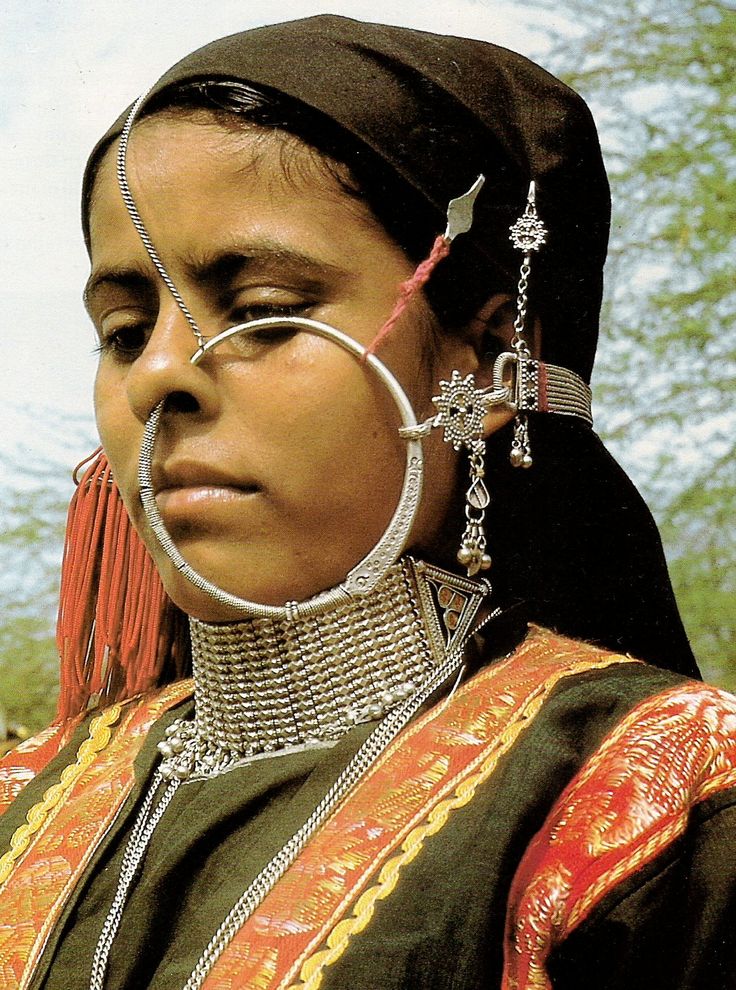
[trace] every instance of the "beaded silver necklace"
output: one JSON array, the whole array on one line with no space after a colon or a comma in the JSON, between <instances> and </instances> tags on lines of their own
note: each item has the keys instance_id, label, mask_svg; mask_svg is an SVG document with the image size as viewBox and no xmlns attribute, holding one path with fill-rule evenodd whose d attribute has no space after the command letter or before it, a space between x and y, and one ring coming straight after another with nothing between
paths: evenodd
<instances>
[{"instance_id":1,"label":"beaded silver necklace","mask_svg":"<svg viewBox=\"0 0 736 990\"><path fill-rule=\"evenodd\" d=\"M215 776L258 759L308 747L331 745L353 725L382 718L305 822L248 887L213 936L183 989L197 990L235 934L280 879L316 831L433 693L462 668L462 652L480 607L491 588L486 581L472 581L406 557L391 567L374 594L321 615L286 623L261 618L219 626L192 621L195 692L195 718L176 721L159 747L163 757L139 810L124 852L117 888L94 953L89 990L104 990L109 956L134 879L142 867L152 836L179 787L188 780ZM264 686L262 697L256 698L261 682Z\"/></svg>"}]
</instances>

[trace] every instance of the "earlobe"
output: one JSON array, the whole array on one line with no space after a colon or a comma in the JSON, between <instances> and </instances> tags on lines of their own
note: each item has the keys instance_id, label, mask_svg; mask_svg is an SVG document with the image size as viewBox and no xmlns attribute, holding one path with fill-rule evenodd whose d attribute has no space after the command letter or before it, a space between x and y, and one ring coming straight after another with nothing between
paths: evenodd
<instances>
[{"instance_id":1,"label":"earlobe","mask_svg":"<svg viewBox=\"0 0 736 990\"><path fill-rule=\"evenodd\" d=\"M467 337L475 349L478 361L475 377L479 387L487 387L492 384L494 365L499 354L510 350L515 332L516 305L512 296L502 293L497 293L484 304L467 326ZM483 436L487 438L512 420L515 414L513 409L506 405L496 405L489 410L484 419ZM540 350L541 332L539 321L535 319L529 346L533 357L538 358ZM504 384L510 384L510 380Z\"/></svg>"},{"instance_id":2,"label":"earlobe","mask_svg":"<svg viewBox=\"0 0 736 990\"><path fill-rule=\"evenodd\" d=\"M508 424L514 418L515 412L510 406L504 405L500 406L496 406L489 411L484 418L483 425L483 438L487 439L496 432Z\"/></svg>"},{"instance_id":3,"label":"earlobe","mask_svg":"<svg viewBox=\"0 0 736 990\"><path fill-rule=\"evenodd\" d=\"M511 350L515 331L516 305L512 295L498 292L487 300L461 333L446 336L442 355L435 365L435 380L449 381L454 370L463 377L472 373L475 388L488 389L492 387L495 361L501 353ZM515 417L515 410L505 403L491 405L483 420L482 437L487 438L509 423ZM540 334L537 320L530 343L533 355L538 356ZM511 384L509 367L509 380L503 384Z\"/></svg>"}]
</instances>

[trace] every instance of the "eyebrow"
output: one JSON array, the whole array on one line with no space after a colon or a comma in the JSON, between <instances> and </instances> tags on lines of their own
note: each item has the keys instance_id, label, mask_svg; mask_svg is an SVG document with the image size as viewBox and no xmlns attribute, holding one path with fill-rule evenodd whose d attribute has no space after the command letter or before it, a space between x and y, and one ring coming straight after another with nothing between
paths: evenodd
<instances>
[{"instance_id":1,"label":"eyebrow","mask_svg":"<svg viewBox=\"0 0 736 990\"><path fill-rule=\"evenodd\" d=\"M241 244L237 243L230 244L210 254L194 255L185 260L185 270L189 278L196 282L207 283L226 281L243 270L276 267L287 271L291 270L318 280L329 278L346 279L352 277L345 269L269 239L261 239Z\"/></svg>"},{"instance_id":2,"label":"eyebrow","mask_svg":"<svg viewBox=\"0 0 736 990\"><path fill-rule=\"evenodd\" d=\"M183 266L187 276L192 281L207 285L215 285L229 282L237 275L250 269L279 269L286 272L298 273L300 277L309 279L316 284L328 279L344 282L355 279L355 275L338 266L270 240L265 239L241 244L234 243L211 253L187 258ZM104 287L113 286L140 292L150 290L154 284L150 273L141 267L133 266L120 266L100 269L92 273L86 284L83 294L84 303L88 310L94 296Z\"/></svg>"},{"instance_id":3,"label":"eyebrow","mask_svg":"<svg viewBox=\"0 0 736 990\"><path fill-rule=\"evenodd\" d=\"M136 266L121 266L101 269L93 271L86 283L82 295L83 303L88 314L94 320L92 309L94 298L101 290L110 287L118 287L137 294L152 293L154 286L150 275L143 269Z\"/></svg>"}]
</instances>

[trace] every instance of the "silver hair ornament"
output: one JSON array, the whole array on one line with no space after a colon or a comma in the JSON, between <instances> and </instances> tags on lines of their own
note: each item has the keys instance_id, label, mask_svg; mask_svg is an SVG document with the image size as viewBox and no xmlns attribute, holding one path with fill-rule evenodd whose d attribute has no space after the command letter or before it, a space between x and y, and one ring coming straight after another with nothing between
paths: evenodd
<instances>
[{"instance_id":1,"label":"silver hair ornament","mask_svg":"<svg viewBox=\"0 0 736 990\"><path fill-rule=\"evenodd\" d=\"M517 374L521 374L528 367L530 374L537 374L530 364L531 355L525 336L528 301L528 281L531 269L531 254L538 251L546 242L548 231L538 215L536 207L536 186L533 179L529 185L527 200L524 212L510 228L510 239L516 249L522 251L523 255L517 293L517 309L511 346L517 359ZM524 412L517 412L514 422L514 432L510 455L510 461L513 467L529 468L533 464L531 453L527 417Z\"/></svg>"}]
</instances>

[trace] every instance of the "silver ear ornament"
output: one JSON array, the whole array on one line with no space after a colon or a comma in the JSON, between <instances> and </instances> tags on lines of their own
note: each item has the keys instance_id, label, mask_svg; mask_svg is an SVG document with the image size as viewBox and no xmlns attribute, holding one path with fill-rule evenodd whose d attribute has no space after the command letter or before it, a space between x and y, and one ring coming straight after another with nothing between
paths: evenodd
<instances>
[{"instance_id":1,"label":"silver ear ornament","mask_svg":"<svg viewBox=\"0 0 736 990\"><path fill-rule=\"evenodd\" d=\"M431 400L439 412L421 424L398 430L404 439L421 439L437 426L444 430L444 439L456 450L467 449L469 457L470 483L466 493L465 506L466 523L457 560L467 568L468 578L490 567L491 561L486 551L485 514L490 498L485 482L483 423L485 416L493 406L504 405L515 412L514 432L510 457L512 466L529 468L532 464L527 416L528 412L542 412L575 417L592 426L591 390L580 376L566 368L533 359L524 336L528 301L527 295L531 256L546 243L547 231L536 210L534 180L530 184L524 212L510 228L510 238L515 248L523 252L517 296L517 309L510 349L498 355L494 364L492 386L478 388L472 373L463 377L459 371L453 371L449 381L439 381L440 393ZM463 226L465 230L471 219L473 187L467 195L450 204L452 212L464 214Z\"/></svg>"},{"instance_id":2,"label":"silver ear ornament","mask_svg":"<svg viewBox=\"0 0 736 990\"><path fill-rule=\"evenodd\" d=\"M530 374L535 374L531 360L531 354L524 336L528 301L528 280L531 269L531 255L545 245L548 232L544 224L539 218L536 207L536 192L535 183L532 179L529 185L527 200L524 212L510 228L510 239L516 249L523 252L523 256L517 293L517 309L511 346L517 359L517 373L527 367ZM517 411L514 423L514 432L510 455L511 466L527 468L531 467L532 461L527 418L524 412ZM539 383L530 383L535 386Z\"/></svg>"},{"instance_id":3,"label":"silver ear ornament","mask_svg":"<svg viewBox=\"0 0 736 990\"><path fill-rule=\"evenodd\" d=\"M454 370L449 381L439 381L440 394L431 399L438 413L414 429L403 429L399 431L403 439L418 438L429 433L432 428L438 427L444 429L443 439L457 451L464 448L468 451L470 483L466 493L465 506L466 523L457 557L458 561L466 568L468 577L472 577L480 571L490 569L491 559L486 550L487 543L484 527L485 511L490 502L490 496L484 481L485 476L483 427L485 416L494 405L505 404L509 402L509 389L502 384L487 388L477 388L473 374L463 377L459 371Z\"/></svg>"}]
</instances>

